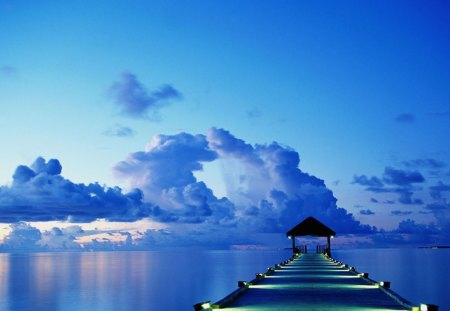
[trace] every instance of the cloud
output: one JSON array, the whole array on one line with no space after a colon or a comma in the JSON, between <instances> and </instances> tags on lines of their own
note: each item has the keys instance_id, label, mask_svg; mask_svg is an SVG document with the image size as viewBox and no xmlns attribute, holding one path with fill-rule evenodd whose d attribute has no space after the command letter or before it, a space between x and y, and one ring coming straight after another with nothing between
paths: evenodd
<instances>
[{"instance_id":1,"label":"cloud","mask_svg":"<svg viewBox=\"0 0 450 311\"><path fill-rule=\"evenodd\" d=\"M446 163L445 162L430 158L426 158L424 159L417 159L409 161L405 161L401 162L407 167L418 168L423 168L440 169L445 167Z\"/></svg>"},{"instance_id":2,"label":"cloud","mask_svg":"<svg viewBox=\"0 0 450 311\"><path fill-rule=\"evenodd\" d=\"M125 126L121 126L123 125L116 124L115 126L111 127L104 131L104 135L108 136L119 137L130 137L134 135L136 133L135 132L132 128Z\"/></svg>"},{"instance_id":3,"label":"cloud","mask_svg":"<svg viewBox=\"0 0 450 311\"><path fill-rule=\"evenodd\" d=\"M410 211L406 211L394 210L389 213L393 216L403 216L410 215L413 213Z\"/></svg>"},{"instance_id":4,"label":"cloud","mask_svg":"<svg viewBox=\"0 0 450 311\"><path fill-rule=\"evenodd\" d=\"M159 110L166 105L172 100L180 99L182 97L181 93L169 84L165 84L159 87L158 89L150 91L142 84L134 74L126 72L120 76L119 80L113 83L109 89L109 93L112 98L119 107L122 114L129 117L136 118L141 118L155 120L159 118Z\"/></svg>"},{"instance_id":5,"label":"cloud","mask_svg":"<svg viewBox=\"0 0 450 311\"><path fill-rule=\"evenodd\" d=\"M76 240L76 235L84 233L83 229L79 226L72 226L67 228L63 228L53 227L51 230L45 231L41 234L41 238L37 245L47 250L81 250L81 245L74 241Z\"/></svg>"},{"instance_id":6,"label":"cloud","mask_svg":"<svg viewBox=\"0 0 450 311\"><path fill-rule=\"evenodd\" d=\"M55 159L47 161L39 156L31 166L20 165L14 172L12 186L0 186L0 222L7 223L22 221L39 221L62 220L74 222L89 222L102 218L113 221L134 221L151 215L151 207L142 203L142 192L136 188L128 193L123 193L121 189L117 187L111 188L102 186L97 183L85 184L76 184L61 176L62 167L59 161Z\"/></svg>"},{"instance_id":7,"label":"cloud","mask_svg":"<svg viewBox=\"0 0 450 311\"><path fill-rule=\"evenodd\" d=\"M440 202L442 203L435 203L429 204L425 206L425 209L431 211L435 217L437 225L441 229L443 234L445 234L450 240L450 204L445 202Z\"/></svg>"},{"instance_id":8,"label":"cloud","mask_svg":"<svg viewBox=\"0 0 450 311\"><path fill-rule=\"evenodd\" d=\"M367 209L363 210L360 210L360 214L363 215L372 215L376 214L372 211L373 210Z\"/></svg>"},{"instance_id":9,"label":"cloud","mask_svg":"<svg viewBox=\"0 0 450 311\"><path fill-rule=\"evenodd\" d=\"M252 107L252 108L246 111L246 115L249 119L253 119L258 118L262 116L262 113L259 108L256 107Z\"/></svg>"},{"instance_id":10,"label":"cloud","mask_svg":"<svg viewBox=\"0 0 450 311\"><path fill-rule=\"evenodd\" d=\"M415 121L416 120L414 115L410 113L403 113L401 114L400 114L395 117L395 121L399 122L400 123L414 123Z\"/></svg>"},{"instance_id":11,"label":"cloud","mask_svg":"<svg viewBox=\"0 0 450 311\"><path fill-rule=\"evenodd\" d=\"M397 169L390 167L386 167L383 176L383 181L388 184L402 186L409 186L414 183L424 183L425 179L420 172L416 171L408 171Z\"/></svg>"},{"instance_id":12,"label":"cloud","mask_svg":"<svg viewBox=\"0 0 450 311\"><path fill-rule=\"evenodd\" d=\"M144 150L130 154L127 159L117 164L114 169L118 177L129 182L132 187L137 187L143 190L145 200L156 204L161 215L169 221L181 223L194 223L213 226L220 225L228 228L236 228L241 232L250 228L253 232L284 232L308 216L316 217L339 232L373 232L374 228L361 224L344 209L337 207L336 199L321 179L303 172L299 168L300 158L298 153L294 150L276 143L252 146L223 129L211 128L206 135L193 135L186 133L171 135L157 135ZM206 184L196 179L194 172L202 170L204 162L221 161L224 167L227 190L227 196L221 199L217 198Z\"/></svg>"},{"instance_id":13,"label":"cloud","mask_svg":"<svg viewBox=\"0 0 450 311\"><path fill-rule=\"evenodd\" d=\"M396 231L396 232L400 233L417 234L439 234L439 231L433 223L429 225L421 224L417 224L414 220L408 219L400 222Z\"/></svg>"},{"instance_id":14,"label":"cloud","mask_svg":"<svg viewBox=\"0 0 450 311\"><path fill-rule=\"evenodd\" d=\"M379 247L404 247L404 245L417 246L422 246L445 245L448 243L448 237L443 236L441 231L434 223L426 224L420 224L410 219L402 220L396 229L389 231L381 231L377 234L371 236L372 242L375 245Z\"/></svg>"},{"instance_id":15,"label":"cloud","mask_svg":"<svg viewBox=\"0 0 450 311\"><path fill-rule=\"evenodd\" d=\"M410 205L413 204L418 205L423 204L422 199L417 198L413 198L414 192L414 184L420 183L424 183L425 179L421 173L416 171L396 169L389 166L385 168L382 178L374 176L370 177L370 178L365 175L354 175L352 183L366 186L365 190L370 192L382 194L385 193L395 193L399 196L397 201L402 204L406 204ZM380 200L372 197L371 202L376 203ZM392 199L384 202L392 205Z\"/></svg>"},{"instance_id":16,"label":"cloud","mask_svg":"<svg viewBox=\"0 0 450 311\"><path fill-rule=\"evenodd\" d=\"M376 188L383 187L383 182L377 177L373 176L369 178L365 175L359 175L361 176L354 175L352 183L354 184L358 184L364 186L372 187Z\"/></svg>"},{"instance_id":17,"label":"cloud","mask_svg":"<svg viewBox=\"0 0 450 311\"><path fill-rule=\"evenodd\" d=\"M420 199L416 198L412 198L412 197L414 194L413 192L408 190L409 189L396 189L396 192L400 195L398 201L400 203L408 205L419 205L423 204L423 201Z\"/></svg>"},{"instance_id":18,"label":"cloud","mask_svg":"<svg viewBox=\"0 0 450 311\"><path fill-rule=\"evenodd\" d=\"M153 212L153 217L159 221L170 222L198 223L206 221L214 223L221 223L233 221L234 217L234 205L226 199L220 199L215 197L211 189L207 187L205 183L197 180L193 172L203 170L203 162L210 162L217 159L217 153L209 148L205 135L193 135L186 133L182 133L174 135L156 135L144 151L140 151L130 154L127 159L117 164L114 169L117 176L122 179L129 181L130 185L142 189L146 201L158 206Z\"/></svg>"},{"instance_id":19,"label":"cloud","mask_svg":"<svg viewBox=\"0 0 450 311\"><path fill-rule=\"evenodd\" d=\"M4 66L0 66L0 76L11 77L16 76L18 72L17 68L9 65L2 65Z\"/></svg>"},{"instance_id":20,"label":"cloud","mask_svg":"<svg viewBox=\"0 0 450 311\"><path fill-rule=\"evenodd\" d=\"M450 190L450 185L445 184L441 181L439 181L437 185L429 187L431 197L436 200L441 200L444 198L442 194L444 192L449 192Z\"/></svg>"},{"instance_id":21,"label":"cloud","mask_svg":"<svg viewBox=\"0 0 450 311\"><path fill-rule=\"evenodd\" d=\"M11 231L6 235L2 244L0 244L0 251L13 252L37 252L68 251L86 251L93 250L97 251L114 250L124 250L143 249L136 245L133 241L131 233L114 230L104 231L92 230L88 232L84 230L79 225L75 225L63 228L58 227L54 227L49 230L40 230L30 224L23 222L18 222L10 225ZM77 240L81 237L94 237L91 241L80 244ZM100 235L112 237L110 239L106 238L99 238Z\"/></svg>"},{"instance_id":22,"label":"cloud","mask_svg":"<svg viewBox=\"0 0 450 311\"><path fill-rule=\"evenodd\" d=\"M38 242L40 241L41 237L41 233L38 229L27 224L23 222L18 222L10 225L11 231L4 239L2 247L8 250L25 251L34 249L39 248Z\"/></svg>"}]
</instances>

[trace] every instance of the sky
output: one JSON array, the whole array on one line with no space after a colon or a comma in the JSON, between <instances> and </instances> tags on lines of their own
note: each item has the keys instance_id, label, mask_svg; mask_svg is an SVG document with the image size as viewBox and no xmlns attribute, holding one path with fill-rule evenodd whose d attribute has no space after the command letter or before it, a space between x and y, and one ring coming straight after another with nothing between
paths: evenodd
<instances>
[{"instance_id":1,"label":"sky","mask_svg":"<svg viewBox=\"0 0 450 311\"><path fill-rule=\"evenodd\" d=\"M255 1L63 1L0 1L0 250L135 249L193 246L216 248L245 248L286 247L285 232L308 216L314 216L337 232L336 242L348 247L423 246L450 244L450 144L448 138L450 131L450 5L445 1Z\"/></svg>"}]
</instances>

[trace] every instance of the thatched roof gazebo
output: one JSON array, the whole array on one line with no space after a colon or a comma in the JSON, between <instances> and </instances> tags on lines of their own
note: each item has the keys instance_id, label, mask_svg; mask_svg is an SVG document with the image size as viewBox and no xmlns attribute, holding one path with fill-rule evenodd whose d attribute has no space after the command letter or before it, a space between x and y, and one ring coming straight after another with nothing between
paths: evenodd
<instances>
[{"instance_id":1,"label":"thatched roof gazebo","mask_svg":"<svg viewBox=\"0 0 450 311\"><path fill-rule=\"evenodd\" d=\"M327 247L325 251L326 254L331 255L330 238L335 236L336 232L331 229L313 217L308 217L300 223L287 232L286 234L292 241L292 246L294 254L296 251L295 241L295 237L300 236L308 236L323 237L327 237Z\"/></svg>"}]
</instances>

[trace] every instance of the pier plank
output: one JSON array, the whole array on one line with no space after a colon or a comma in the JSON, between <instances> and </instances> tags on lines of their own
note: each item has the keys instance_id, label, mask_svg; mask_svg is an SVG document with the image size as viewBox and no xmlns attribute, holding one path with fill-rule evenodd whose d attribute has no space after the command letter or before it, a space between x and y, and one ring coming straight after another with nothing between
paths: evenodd
<instances>
[{"instance_id":1,"label":"pier plank","mask_svg":"<svg viewBox=\"0 0 450 311\"><path fill-rule=\"evenodd\" d=\"M341 264L335 263L323 254L304 254L289 263L278 267L275 272L261 279L255 284L249 286L248 290L228 301L215 303L212 307L227 310L314 310L320 311L337 310L344 310L348 311L355 310L411 310L398 302L375 284L349 270Z\"/></svg>"}]
</instances>

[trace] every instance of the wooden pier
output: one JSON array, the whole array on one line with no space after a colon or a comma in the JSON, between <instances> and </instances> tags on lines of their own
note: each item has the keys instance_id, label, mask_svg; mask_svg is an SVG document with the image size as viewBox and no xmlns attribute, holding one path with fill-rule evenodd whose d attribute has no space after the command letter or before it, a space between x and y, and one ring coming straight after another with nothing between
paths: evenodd
<instances>
[{"instance_id":1,"label":"wooden pier","mask_svg":"<svg viewBox=\"0 0 450 311\"><path fill-rule=\"evenodd\" d=\"M390 283L371 280L366 273L359 273L355 269L333 259L324 254L295 254L291 259L276 265L263 273L258 273L253 281L246 282L242 281L238 283L239 288L223 299L215 303L205 302L194 305L195 310L209 310L213 309L236 310L315 310L321 311L336 310L348 311L355 310L381 310L385 311L396 310L432 311L437 310L437 306L431 305L414 305L389 289Z\"/></svg>"},{"instance_id":2,"label":"wooden pier","mask_svg":"<svg viewBox=\"0 0 450 311\"><path fill-rule=\"evenodd\" d=\"M337 233L313 217L308 217L285 234L292 240L293 256L288 260L268 269L265 273L256 273L256 278L248 282L238 281L238 289L213 305L208 301L193 305L195 310L210 310L214 309L235 310L268 310L287 311L291 310L338 311L355 311L359 310L372 311L410 310L417 311L438 311L438 306L429 304L415 305L390 290L390 282L377 282L369 278L367 273L361 273L343 263L331 258L331 239ZM295 238L303 236L327 237L327 245L317 247L317 253L308 255L306 246L297 247Z\"/></svg>"}]
</instances>

